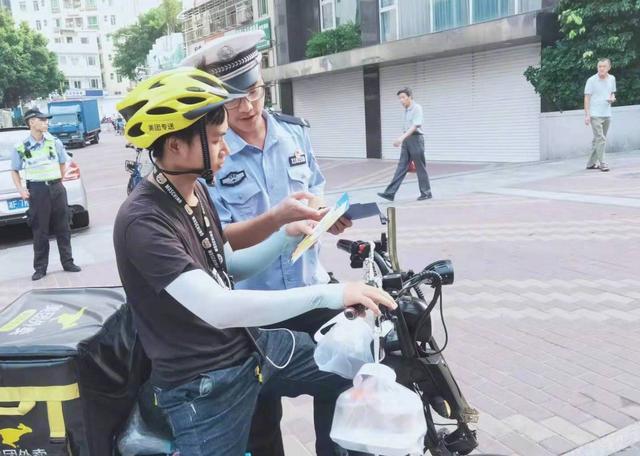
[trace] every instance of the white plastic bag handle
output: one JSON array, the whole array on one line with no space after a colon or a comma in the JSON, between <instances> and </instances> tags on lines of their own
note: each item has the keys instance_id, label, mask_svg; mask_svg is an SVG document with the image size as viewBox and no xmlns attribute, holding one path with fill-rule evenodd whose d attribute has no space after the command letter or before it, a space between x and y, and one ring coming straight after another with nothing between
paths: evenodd
<instances>
[{"instance_id":1,"label":"white plastic bag handle","mask_svg":"<svg viewBox=\"0 0 640 456\"><path fill-rule=\"evenodd\" d=\"M342 311L340 313L328 321L319 328L314 335L314 341L319 342L328 333L331 327L339 323L348 321L346 317ZM323 331L327 328L330 328L325 331Z\"/></svg>"}]
</instances>

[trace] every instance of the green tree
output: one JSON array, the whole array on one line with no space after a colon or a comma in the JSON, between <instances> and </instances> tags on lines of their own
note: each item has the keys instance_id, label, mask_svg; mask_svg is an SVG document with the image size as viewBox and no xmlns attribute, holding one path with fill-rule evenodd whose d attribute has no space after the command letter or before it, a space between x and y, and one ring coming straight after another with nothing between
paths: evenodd
<instances>
[{"instance_id":1,"label":"green tree","mask_svg":"<svg viewBox=\"0 0 640 456\"><path fill-rule=\"evenodd\" d=\"M161 5L146 12L138 17L138 21L134 24L116 31L113 36L115 47L114 67L117 69L118 73L131 79L135 79L140 68L145 66L147 56L155 41L166 34L180 31L180 24L177 17L181 10L181 4L179 0L163 0Z\"/></svg>"},{"instance_id":2,"label":"green tree","mask_svg":"<svg viewBox=\"0 0 640 456\"><path fill-rule=\"evenodd\" d=\"M61 89L65 79L63 74L58 69L56 55L47 49L47 40L43 35L29 28L27 24L23 23L16 27L14 21L4 8L0 8L0 99L3 106L10 107L17 106L20 100L26 101L40 97L45 97L57 90Z\"/></svg>"},{"instance_id":3,"label":"green tree","mask_svg":"<svg viewBox=\"0 0 640 456\"><path fill-rule=\"evenodd\" d=\"M353 49L361 46L361 36L360 27L350 22L349 23L339 26L334 29L328 30L314 34L307 43L306 50L306 57L310 58L322 56Z\"/></svg>"},{"instance_id":4,"label":"green tree","mask_svg":"<svg viewBox=\"0 0 640 456\"><path fill-rule=\"evenodd\" d=\"M556 10L562 36L553 46L542 50L541 67L529 67L525 72L525 76L545 101L549 110L561 110L576 109L582 107L584 85L587 78L596 72L597 62L599 58L609 58L612 62L612 72L617 78L617 105L640 104L640 0L560 0Z\"/></svg>"}]
</instances>

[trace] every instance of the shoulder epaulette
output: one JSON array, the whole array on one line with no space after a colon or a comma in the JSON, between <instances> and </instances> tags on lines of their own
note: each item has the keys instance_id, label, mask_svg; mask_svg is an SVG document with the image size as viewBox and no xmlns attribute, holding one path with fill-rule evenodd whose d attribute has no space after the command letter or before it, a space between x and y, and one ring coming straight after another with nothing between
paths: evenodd
<instances>
[{"instance_id":1,"label":"shoulder epaulette","mask_svg":"<svg viewBox=\"0 0 640 456\"><path fill-rule=\"evenodd\" d=\"M280 112L271 111L271 114L279 121L292 124L298 125L304 127L310 128L310 124L305 118L284 114Z\"/></svg>"}]
</instances>

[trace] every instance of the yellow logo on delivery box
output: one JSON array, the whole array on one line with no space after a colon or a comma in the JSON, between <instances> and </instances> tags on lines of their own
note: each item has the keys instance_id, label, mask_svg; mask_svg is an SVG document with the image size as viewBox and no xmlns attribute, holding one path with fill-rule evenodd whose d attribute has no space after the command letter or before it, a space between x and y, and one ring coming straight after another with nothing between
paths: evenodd
<instances>
[{"instance_id":1,"label":"yellow logo on delivery box","mask_svg":"<svg viewBox=\"0 0 640 456\"><path fill-rule=\"evenodd\" d=\"M16 449L16 445L22 437L23 435L28 434L33 432L31 428L27 426L22 423L20 423L17 428L8 428L0 429L0 437L2 437L2 444Z\"/></svg>"},{"instance_id":2,"label":"yellow logo on delivery box","mask_svg":"<svg viewBox=\"0 0 640 456\"><path fill-rule=\"evenodd\" d=\"M12 331L17 328L23 323L33 316L38 310L33 309L29 309L22 312L10 321L1 327L0 328L0 333L4 332L8 332Z\"/></svg>"},{"instance_id":3,"label":"yellow logo on delivery box","mask_svg":"<svg viewBox=\"0 0 640 456\"><path fill-rule=\"evenodd\" d=\"M61 324L63 330L65 330L77 326L79 320L83 315L87 307L84 307L77 312L73 314L69 313L60 315L57 319L57 323Z\"/></svg>"}]
</instances>

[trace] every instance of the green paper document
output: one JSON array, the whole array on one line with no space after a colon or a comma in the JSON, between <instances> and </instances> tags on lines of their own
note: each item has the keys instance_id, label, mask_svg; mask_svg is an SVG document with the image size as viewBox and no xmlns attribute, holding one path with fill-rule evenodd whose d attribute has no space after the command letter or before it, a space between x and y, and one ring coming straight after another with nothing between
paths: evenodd
<instances>
[{"instance_id":1,"label":"green paper document","mask_svg":"<svg viewBox=\"0 0 640 456\"><path fill-rule=\"evenodd\" d=\"M293 252L291 259L292 263L296 262L303 254L307 250L314 245L321 235L329 229L346 213L349 208L349 198L347 193L343 193L334 206L322 219L314 229L313 233L302 239Z\"/></svg>"}]
</instances>

